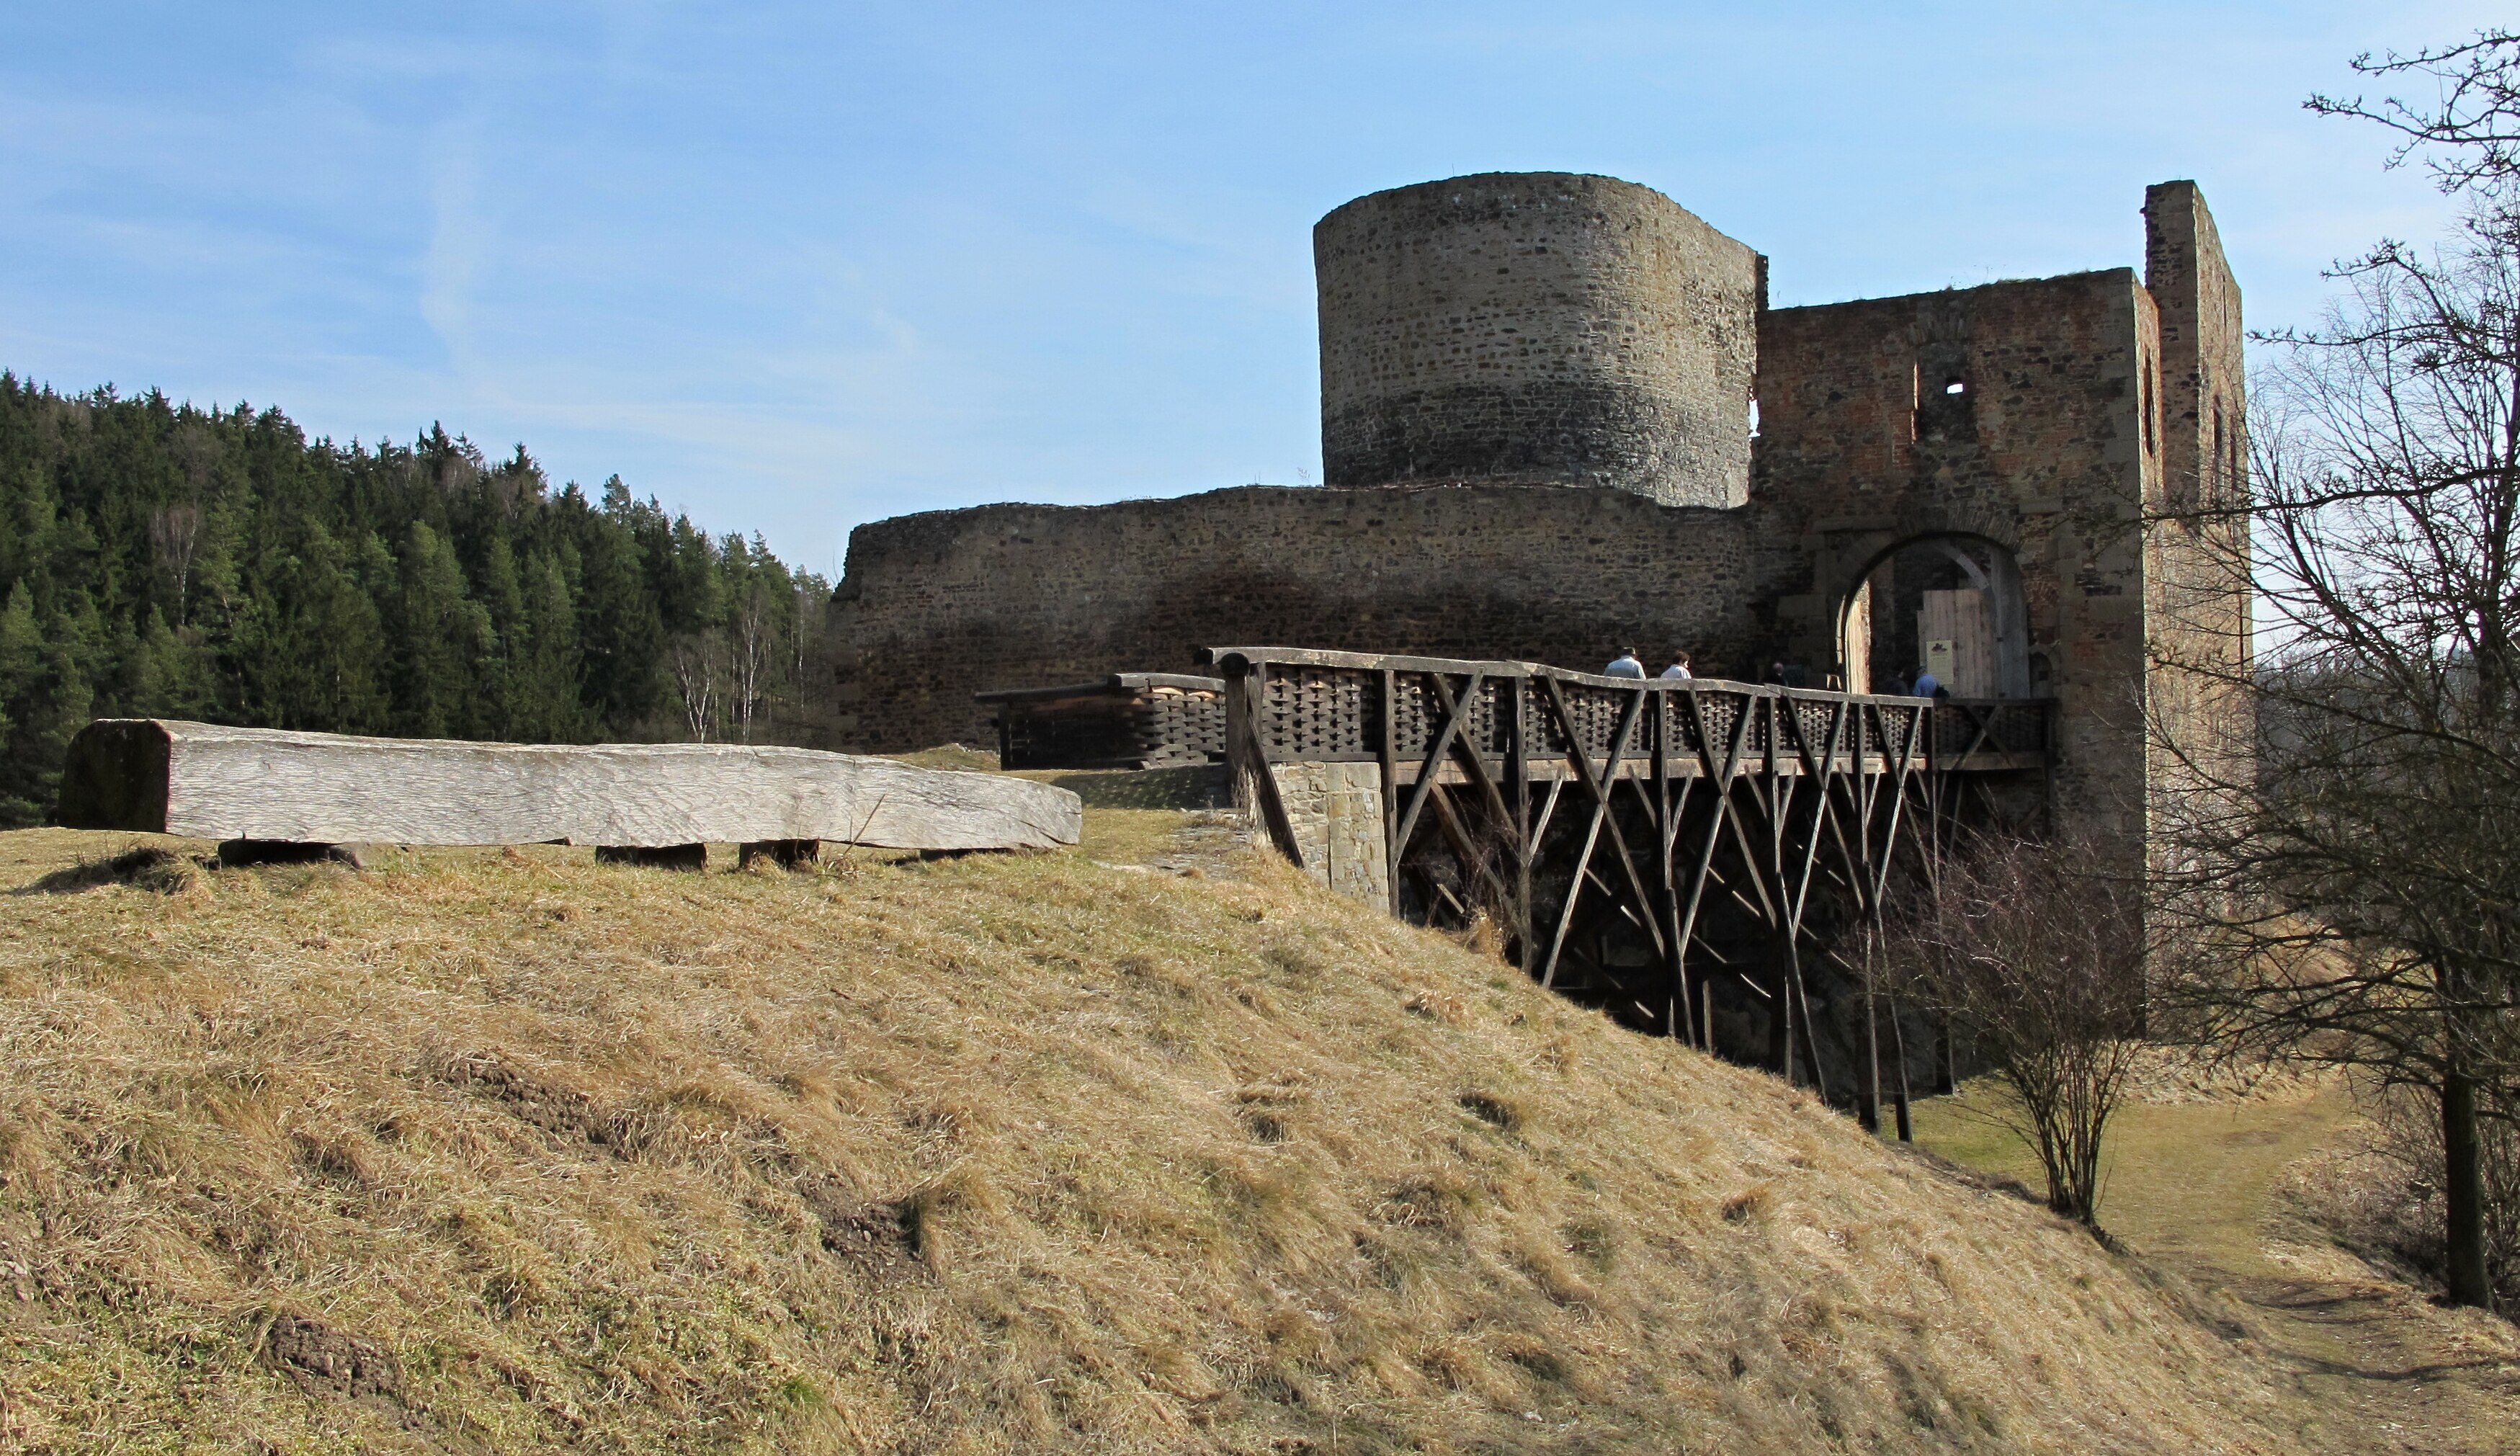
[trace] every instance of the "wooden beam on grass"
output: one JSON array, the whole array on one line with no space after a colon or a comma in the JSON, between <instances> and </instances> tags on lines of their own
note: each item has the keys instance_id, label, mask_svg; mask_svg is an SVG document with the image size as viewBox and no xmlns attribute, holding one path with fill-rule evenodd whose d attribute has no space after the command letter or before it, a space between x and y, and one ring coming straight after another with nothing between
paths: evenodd
<instances>
[{"instance_id":1,"label":"wooden beam on grass","mask_svg":"<svg viewBox=\"0 0 2520 1456\"><path fill-rule=\"evenodd\" d=\"M698 843L827 841L888 848L945 851L1040 847L1076 843L1081 830L1081 802L1073 793L1019 778L914 768L891 760L782 747L685 744L548 746L379 738L242 728L158 719L106 719L81 729L68 748L59 805L64 825L223 840L477 845L549 842L651 849Z\"/></svg>"}]
</instances>

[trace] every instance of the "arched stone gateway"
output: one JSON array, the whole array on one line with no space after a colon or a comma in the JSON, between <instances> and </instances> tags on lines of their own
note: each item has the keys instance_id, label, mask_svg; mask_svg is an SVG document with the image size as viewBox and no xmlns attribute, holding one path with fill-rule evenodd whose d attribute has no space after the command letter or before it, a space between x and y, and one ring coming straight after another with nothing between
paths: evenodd
<instances>
[{"instance_id":1,"label":"arched stone gateway","mask_svg":"<svg viewBox=\"0 0 2520 1456\"><path fill-rule=\"evenodd\" d=\"M1850 693L1899 693L1924 668L1958 698L2018 699L2048 696L2053 670L2046 653L2032 651L2020 566L2010 546L1986 536L1955 530L1899 538L1873 552L1842 586L1835 609L1836 675Z\"/></svg>"}]
</instances>

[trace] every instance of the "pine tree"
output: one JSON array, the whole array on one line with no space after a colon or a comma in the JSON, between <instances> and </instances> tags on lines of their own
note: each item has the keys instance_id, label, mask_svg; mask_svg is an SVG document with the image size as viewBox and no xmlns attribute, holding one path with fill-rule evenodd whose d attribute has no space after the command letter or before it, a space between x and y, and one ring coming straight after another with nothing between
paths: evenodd
<instances>
[{"instance_id":1,"label":"pine tree","mask_svg":"<svg viewBox=\"0 0 2520 1456\"><path fill-rule=\"evenodd\" d=\"M740 696L754 740L799 731L801 603L828 598L828 583L778 564L759 540L717 539L610 478L597 503L573 483L554 491L523 447L493 465L467 439L435 425L408 445L313 441L277 408L197 409L153 393L64 396L0 372L0 825L33 824L49 811L67 737L92 714L155 715L332 731L564 741L686 737L692 729L670 666L678 642L703 649L718 682L702 715L711 737L727 731L737 639L773 645ZM795 598L771 629L750 604L767 589Z\"/></svg>"}]
</instances>

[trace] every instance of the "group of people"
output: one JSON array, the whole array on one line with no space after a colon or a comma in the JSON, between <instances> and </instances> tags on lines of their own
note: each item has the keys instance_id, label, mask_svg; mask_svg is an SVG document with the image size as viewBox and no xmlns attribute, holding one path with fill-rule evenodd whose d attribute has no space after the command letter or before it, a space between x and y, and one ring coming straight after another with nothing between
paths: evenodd
<instances>
[{"instance_id":1,"label":"group of people","mask_svg":"<svg viewBox=\"0 0 2520 1456\"><path fill-rule=\"evenodd\" d=\"M1624 651L1604 667L1603 676L1646 680L1648 674L1643 662L1632 648ZM1947 698L1950 691L1927 669L1920 671L1908 691L1914 696L1926 698ZM1657 676L1662 679L1688 679L1693 676L1690 654L1686 649L1673 652L1671 662ZM1803 671L1799 667L1779 662L1771 667L1769 681L1787 686L1802 686ZM1836 680L1832 674L1829 685L1835 686Z\"/></svg>"},{"instance_id":2,"label":"group of people","mask_svg":"<svg viewBox=\"0 0 2520 1456\"><path fill-rule=\"evenodd\" d=\"M1633 649L1627 649L1604 668L1604 676L1644 679L1648 676L1645 667ZM1691 679L1690 656L1686 650L1674 652L1671 663L1657 675L1663 679Z\"/></svg>"}]
</instances>

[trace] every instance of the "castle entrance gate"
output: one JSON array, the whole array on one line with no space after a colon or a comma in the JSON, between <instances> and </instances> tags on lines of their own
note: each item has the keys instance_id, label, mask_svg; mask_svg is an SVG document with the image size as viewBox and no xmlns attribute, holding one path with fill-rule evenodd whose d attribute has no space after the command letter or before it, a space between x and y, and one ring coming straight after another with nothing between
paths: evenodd
<instances>
[{"instance_id":1,"label":"castle entrance gate","mask_svg":"<svg viewBox=\"0 0 2520 1456\"><path fill-rule=\"evenodd\" d=\"M1957 698L1986 700L2035 698L2048 693L2042 662L2030 652L2027 609L2017 558L2008 547L1988 537L1964 532L1937 532L1905 537L1875 549L1848 578L1836 601L1834 614L1840 679L1849 693L1903 693L1920 670L1928 670Z\"/></svg>"}]
</instances>

